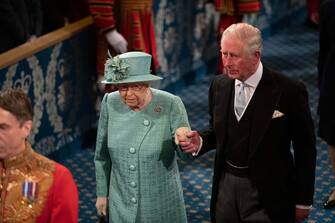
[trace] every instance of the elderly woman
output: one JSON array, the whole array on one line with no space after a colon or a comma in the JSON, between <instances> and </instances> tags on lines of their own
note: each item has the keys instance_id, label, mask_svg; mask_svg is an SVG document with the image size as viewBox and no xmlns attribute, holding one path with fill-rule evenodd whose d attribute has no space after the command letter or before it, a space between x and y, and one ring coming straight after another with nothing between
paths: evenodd
<instances>
[{"instance_id":1,"label":"elderly woman","mask_svg":"<svg viewBox=\"0 0 335 223\"><path fill-rule=\"evenodd\" d=\"M97 187L97 199L96 206L99 214L106 215L108 207L109 222L121 223L132 222L178 223L187 222L182 188L176 159L176 155L185 158L189 157L180 151L174 141L175 130L180 127L189 127L187 115L183 104L180 98L169 93L149 87L149 82L162 78L149 74L151 55L140 52L128 52L107 60L105 67L105 79L103 83L116 85L118 91L105 95L102 101L96 147L95 160Z\"/></svg>"}]
</instances>

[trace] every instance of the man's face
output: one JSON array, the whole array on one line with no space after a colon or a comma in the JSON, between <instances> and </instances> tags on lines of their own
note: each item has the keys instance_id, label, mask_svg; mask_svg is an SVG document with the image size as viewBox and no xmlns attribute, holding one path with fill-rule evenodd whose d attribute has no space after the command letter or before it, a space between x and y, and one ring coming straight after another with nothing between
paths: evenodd
<instances>
[{"instance_id":1,"label":"man's face","mask_svg":"<svg viewBox=\"0 0 335 223\"><path fill-rule=\"evenodd\" d=\"M14 115L4 109L0 108L0 160L16 155L21 152L25 149L25 140L28 136L31 130L32 122L28 120L21 125Z\"/></svg>"},{"instance_id":2,"label":"man's face","mask_svg":"<svg viewBox=\"0 0 335 223\"><path fill-rule=\"evenodd\" d=\"M223 37L221 41L221 46L222 60L224 69L223 73L228 75L232 79L237 79L243 81L247 79L256 71L259 58L257 54L252 54L247 51L243 43L239 39L231 37Z\"/></svg>"}]
</instances>

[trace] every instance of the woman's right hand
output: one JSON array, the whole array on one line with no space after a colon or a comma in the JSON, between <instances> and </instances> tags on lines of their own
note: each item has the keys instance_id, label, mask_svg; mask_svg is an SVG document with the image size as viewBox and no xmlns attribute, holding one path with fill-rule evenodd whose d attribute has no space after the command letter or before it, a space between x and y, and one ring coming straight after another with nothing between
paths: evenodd
<instances>
[{"instance_id":1,"label":"woman's right hand","mask_svg":"<svg viewBox=\"0 0 335 223\"><path fill-rule=\"evenodd\" d=\"M98 214L101 215L106 216L107 214L107 197L97 197L96 206Z\"/></svg>"},{"instance_id":2,"label":"woman's right hand","mask_svg":"<svg viewBox=\"0 0 335 223\"><path fill-rule=\"evenodd\" d=\"M197 155L198 152L201 144L201 140L198 132L196 131L189 130L185 131L180 128L176 130L176 144L179 145L183 152L185 153Z\"/></svg>"}]
</instances>

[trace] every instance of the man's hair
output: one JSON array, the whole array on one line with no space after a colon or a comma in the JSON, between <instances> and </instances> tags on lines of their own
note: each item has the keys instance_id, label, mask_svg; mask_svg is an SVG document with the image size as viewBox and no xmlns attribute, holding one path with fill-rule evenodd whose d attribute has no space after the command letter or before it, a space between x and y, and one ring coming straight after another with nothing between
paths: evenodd
<instances>
[{"instance_id":1,"label":"man's hair","mask_svg":"<svg viewBox=\"0 0 335 223\"><path fill-rule=\"evenodd\" d=\"M244 43L246 43L246 50L247 50L251 53L253 53L257 51L262 52L262 42L261 31L257 28L249 24L245 23L235 23L237 24L233 24L226 29L222 34L222 38L225 37L235 37L237 38Z\"/></svg>"},{"instance_id":2,"label":"man's hair","mask_svg":"<svg viewBox=\"0 0 335 223\"><path fill-rule=\"evenodd\" d=\"M29 98L24 92L23 90L19 89L6 89L8 90L0 91L0 108L1 108L9 112L15 116L20 123L21 124L22 124L26 121L31 120L33 120L33 111L31 102Z\"/></svg>"}]
</instances>

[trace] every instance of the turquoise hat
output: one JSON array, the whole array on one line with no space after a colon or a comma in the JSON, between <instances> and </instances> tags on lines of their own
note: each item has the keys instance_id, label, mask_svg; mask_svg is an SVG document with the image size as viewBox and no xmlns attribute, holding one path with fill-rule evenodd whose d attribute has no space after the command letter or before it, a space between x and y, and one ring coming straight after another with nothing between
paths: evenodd
<instances>
[{"instance_id":1,"label":"turquoise hat","mask_svg":"<svg viewBox=\"0 0 335 223\"><path fill-rule=\"evenodd\" d=\"M119 84L141 82L146 82L159 80L163 78L150 74L150 68L152 55L142 52L132 51L134 52L129 52L118 55L114 57L110 57L105 64L104 79L101 83L108 84Z\"/></svg>"}]
</instances>

